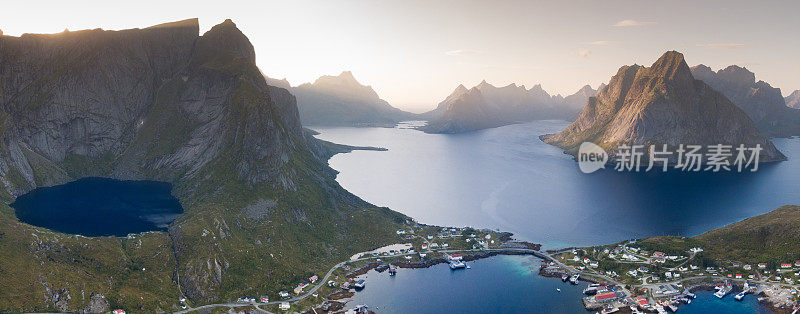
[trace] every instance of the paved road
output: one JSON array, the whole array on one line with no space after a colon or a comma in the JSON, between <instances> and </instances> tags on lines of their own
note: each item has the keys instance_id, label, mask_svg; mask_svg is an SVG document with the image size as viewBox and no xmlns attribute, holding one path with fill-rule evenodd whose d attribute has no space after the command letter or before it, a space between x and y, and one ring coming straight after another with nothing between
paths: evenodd
<instances>
[{"instance_id":1,"label":"paved road","mask_svg":"<svg viewBox=\"0 0 800 314\"><path fill-rule=\"evenodd\" d=\"M305 293L289 299L264 303L259 302L249 303L241 303L235 302L210 304L179 311L174 313L186 313L203 309L209 309L217 307L239 307L243 306L254 305L258 311L265 313L270 313L259 307L266 305L274 305L286 302L295 302L307 298L313 294L326 283L334 271L348 263L372 259L378 259L382 257L373 257L372 256L341 262L332 267L320 281L319 279L319 284L315 285L312 289ZM543 252L530 249L511 248L505 249L490 249L482 250L478 249L468 250L440 250L434 252L441 253L470 252L484 252L488 251L503 252L518 252L534 254L538 254L564 267L567 266L552 258L549 254ZM394 257L417 254L418 252L393 255L389 257Z\"/></svg>"}]
</instances>

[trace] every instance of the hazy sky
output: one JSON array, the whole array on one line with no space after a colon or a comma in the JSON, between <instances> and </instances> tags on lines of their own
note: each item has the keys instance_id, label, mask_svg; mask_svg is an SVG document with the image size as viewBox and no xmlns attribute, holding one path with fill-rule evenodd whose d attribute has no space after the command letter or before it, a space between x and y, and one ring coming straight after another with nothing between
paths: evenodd
<instances>
[{"instance_id":1,"label":"hazy sky","mask_svg":"<svg viewBox=\"0 0 800 314\"><path fill-rule=\"evenodd\" d=\"M0 28L7 35L19 35L23 33L47 33L92 28L117 29L144 27L169 21L199 17L202 32L227 18L232 18L255 45L258 65L268 76L287 79L295 86L326 74L335 75L350 69L359 81L372 86L381 97L398 107L414 111L431 109L460 83L470 87L485 79L494 85L523 84L529 87L539 83L550 93L570 94L587 83L595 86L608 80L620 66L635 63L649 65L666 50L683 51L690 66L703 63L717 69L734 63L755 71L757 78L781 88L785 96L800 86L800 1L601 1L434 1L384 1L376 0L354 1L220 1L4 1L0 6Z\"/></svg>"}]
</instances>

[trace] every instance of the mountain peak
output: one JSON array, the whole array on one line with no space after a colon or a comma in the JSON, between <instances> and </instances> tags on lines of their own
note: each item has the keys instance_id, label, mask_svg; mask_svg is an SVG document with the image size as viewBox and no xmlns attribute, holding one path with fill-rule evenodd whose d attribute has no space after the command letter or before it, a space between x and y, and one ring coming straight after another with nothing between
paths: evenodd
<instances>
[{"instance_id":1,"label":"mountain peak","mask_svg":"<svg viewBox=\"0 0 800 314\"><path fill-rule=\"evenodd\" d=\"M795 91L785 98L785 100L786 106L797 109L800 109L800 90L795 90Z\"/></svg>"},{"instance_id":2,"label":"mountain peak","mask_svg":"<svg viewBox=\"0 0 800 314\"><path fill-rule=\"evenodd\" d=\"M485 80L482 80L481 83L480 83L473 88L476 88L481 90L490 89L496 89L497 87L489 83Z\"/></svg>"},{"instance_id":3,"label":"mountain peak","mask_svg":"<svg viewBox=\"0 0 800 314\"><path fill-rule=\"evenodd\" d=\"M736 83L742 85L750 85L756 82L755 79L755 74L747 69L747 68L736 65L731 65L723 69L716 72L725 79L733 83Z\"/></svg>"},{"instance_id":4,"label":"mountain peak","mask_svg":"<svg viewBox=\"0 0 800 314\"><path fill-rule=\"evenodd\" d=\"M683 54L676 51L668 51L661 56L649 69L651 74L671 79L688 79L692 80L691 70L686 63Z\"/></svg>"},{"instance_id":5,"label":"mountain peak","mask_svg":"<svg viewBox=\"0 0 800 314\"><path fill-rule=\"evenodd\" d=\"M357 81L354 77L351 71L343 71L338 77L342 79L350 80L354 81L358 82Z\"/></svg>"},{"instance_id":6,"label":"mountain peak","mask_svg":"<svg viewBox=\"0 0 800 314\"><path fill-rule=\"evenodd\" d=\"M351 71L342 71L338 76L324 75L318 78L314 83L314 85L330 85L332 84L338 86L363 87L367 87L371 89L371 87L363 85L355 78Z\"/></svg>"},{"instance_id":7,"label":"mountain peak","mask_svg":"<svg viewBox=\"0 0 800 314\"><path fill-rule=\"evenodd\" d=\"M576 94L584 95L585 96L590 97L588 96L593 96L596 94L597 90L593 89L590 85L587 84L577 91Z\"/></svg>"},{"instance_id":8,"label":"mountain peak","mask_svg":"<svg viewBox=\"0 0 800 314\"><path fill-rule=\"evenodd\" d=\"M232 20L226 19L225 21L213 27L202 36L198 42L198 46L202 51L199 53L228 53L237 58L244 59L253 64L255 63L255 54L254 47L246 36L240 31Z\"/></svg>"},{"instance_id":9,"label":"mountain peak","mask_svg":"<svg viewBox=\"0 0 800 314\"><path fill-rule=\"evenodd\" d=\"M664 54L651 67L623 66L598 95L590 99L575 122L558 134L542 136L544 141L561 147L574 154L583 141L592 141L613 154L621 143L632 144L659 144L676 145L690 143L717 143L753 146L757 144L764 148L761 161L785 160L784 156L764 137L760 134L752 120L721 93L699 80L695 80L681 53L671 51Z\"/></svg>"}]
</instances>

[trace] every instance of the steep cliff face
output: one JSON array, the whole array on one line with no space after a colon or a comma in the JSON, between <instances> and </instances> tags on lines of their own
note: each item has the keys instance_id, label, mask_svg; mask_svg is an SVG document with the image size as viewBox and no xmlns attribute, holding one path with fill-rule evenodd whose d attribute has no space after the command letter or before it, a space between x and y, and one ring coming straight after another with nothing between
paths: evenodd
<instances>
[{"instance_id":1,"label":"steep cliff face","mask_svg":"<svg viewBox=\"0 0 800 314\"><path fill-rule=\"evenodd\" d=\"M800 109L800 90L795 90L795 91L785 98L786 106L792 108L796 109Z\"/></svg>"},{"instance_id":2,"label":"steep cliff face","mask_svg":"<svg viewBox=\"0 0 800 314\"><path fill-rule=\"evenodd\" d=\"M746 145L750 147L760 144L764 149L760 156L762 161L785 160L784 156L765 138L761 136L751 121L742 110L733 105L726 97L701 81L694 78L681 53L672 51L666 53L649 68L637 65L623 66L597 96L590 99L576 121L560 133L542 136L543 141L562 147L568 153L575 154L580 144L587 141L600 145L613 155L621 143L652 145L666 144L672 146L687 144L711 145L716 144Z\"/></svg>"},{"instance_id":3,"label":"steep cliff face","mask_svg":"<svg viewBox=\"0 0 800 314\"><path fill-rule=\"evenodd\" d=\"M397 237L393 231L406 217L388 210L375 208L343 190L334 180L334 171L327 166L325 146L303 131L294 96L285 89L268 85L255 63L254 47L229 19L199 37L197 19L140 29L120 31L93 30L49 35L0 36L0 193L7 204L16 196L37 187L61 183L90 175L127 179L152 179L171 182L186 212L169 226L169 234L157 232L137 235L127 239L75 237L20 223L7 205L0 206L0 273L11 279L0 283L0 291L19 296L0 300L0 309L75 311L111 300L110 304L146 312L176 310L178 290L198 304L231 299L242 294L271 294L290 287L284 285L323 270L352 254L384 244Z\"/></svg>"},{"instance_id":4,"label":"steep cliff face","mask_svg":"<svg viewBox=\"0 0 800 314\"><path fill-rule=\"evenodd\" d=\"M786 137L800 134L800 110L788 107L778 88L774 88L764 81L755 81L755 74L745 68L733 65L715 72L710 68L702 64L691 68L694 77L703 81L724 95L748 114L762 134L771 137Z\"/></svg>"},{"instance_id":5,"label":"steep cliff face","mask_svg":"<svg viewBox=\"0 0 800 314\"><path fill-rule=\"evenodd\" d=\"M331 126L393 126L399 121L413 119L415 115L393 107L387 102L379 98L378 94L369 86L365 86L358 82L350 71L345 71L337 76L322 76L313 83L306 83L291 89L297 98L301 120L304 125Z\"/></svg>"},{"instance_id":6,"label":"steep cliff face","mask_svg":"<svg viewBox=\"0 0 800 314\"><path fill-rule=\"evenodd\" d=\"M482 129L535 120L554 119L574 119L582 106L577 104L585 101L597 92L588 85L572 95L565 98L559 95L551 96L539 84L529 89L513 84L502 87L496 87L483 81L469 91L461 84L444 100L438 104L436 109L421 115L430 121L428 125L420 129L430 133L456 133ZM466 96L471 93L480 93L480 98L473 95Z\"/></svg>"}]
</instances>

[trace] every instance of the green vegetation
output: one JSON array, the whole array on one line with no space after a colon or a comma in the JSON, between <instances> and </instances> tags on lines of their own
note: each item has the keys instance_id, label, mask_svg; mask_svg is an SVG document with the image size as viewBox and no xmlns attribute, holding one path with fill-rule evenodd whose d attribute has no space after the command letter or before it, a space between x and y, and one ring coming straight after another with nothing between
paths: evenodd
<instances>
[{"instance_id":1,"label":"green vegetation","mask_svg":"<svg viewBox=\"0 0 800 314\"><path fill-rule=\"evenodd\" d=\"M800 206L788 205L774 210L768 213L750 218L721 228L712 230L694 238L703 243L704 248L712 258L750 263L766 262L775 264L793 262L800 259L800 226Z\"/></svg>"}]
</instances>

